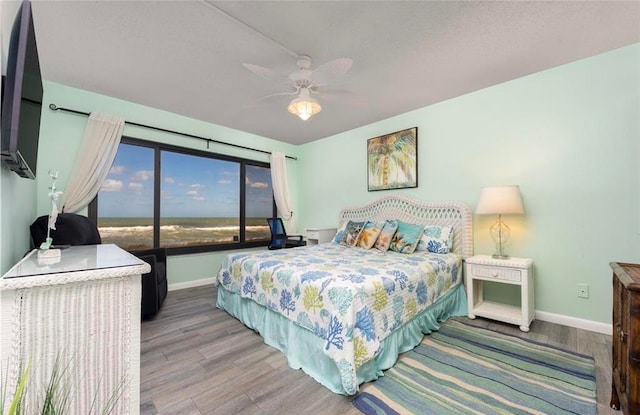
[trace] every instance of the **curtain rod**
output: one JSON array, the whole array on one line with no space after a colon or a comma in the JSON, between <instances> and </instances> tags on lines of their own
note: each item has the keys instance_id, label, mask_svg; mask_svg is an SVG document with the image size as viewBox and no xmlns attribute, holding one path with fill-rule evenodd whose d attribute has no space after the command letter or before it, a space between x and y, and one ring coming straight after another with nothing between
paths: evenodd
<instances>
[{"instance_id":1,"label":"curtain rod","mask_svg":"<svg viewBox=\"0 0 640 415\"><path fill-rule=\"evenodd\" d=\"M235 144L220 141L213 139L182 132L162 128L139 123L129 121L125 121L125 123L133 126L142 127L159 131L175 134L197 139L203 140L207 142L207 149L209 149L209 144L212 143L230 146L237 148L259 152L266 154L271 154L271 152ZM49 108L54 111L58 111L59 110L81 115L90 116L90 113L72 109L57 106L54 104L50 104ZM297 157L285 155L285 157L293 160L297 160Z\"/></svg>"}]
</instances>

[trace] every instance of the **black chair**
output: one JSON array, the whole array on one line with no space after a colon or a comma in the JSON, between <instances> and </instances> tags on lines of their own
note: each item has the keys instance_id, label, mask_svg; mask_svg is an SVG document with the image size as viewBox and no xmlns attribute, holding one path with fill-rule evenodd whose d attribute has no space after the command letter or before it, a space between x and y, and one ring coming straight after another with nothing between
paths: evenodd
<instances>
[{"instance_id":1,"label":"black chair","mask_svg":"<svg viewBox=\"0 0 640 415\"><path fill-rule=\"evenodd\" d=\"M56 229L50 231L50 235L53 240L53 246L70 245L93 245L102 243L100 235L96 225L92 220L84 216L71 213L62 213L58 215L56 222ZM39 248L42 242L46 240L47 236L49 216L45 215L37 218L30 226L31 241L33 248Z\"/></svg>"},{"instance_id":2,"label":"black chair","mask_svg":"<svg viewBox=\"0 0 640 415\"><path fill-rule=\"evenodd\" d=\"M131 252L136 256L151 265L151 272L142 275L142 296L141 313L142 319L148 319L154 317L160 309L167 295L167 288L166 267L167 257L165 248ZM101 244L102 241L96 224L88 217L72 213L60 213L56 219L56 230L51 230L50 234L54 246L69 245L88 245ZM32 247L37 248L47 239L48 215L39 217L31 224L30 228Z\"/></svg>"},{"instance_id":3,"label":"black chair","mask_svg":"<svg viewBox=\"0 0 640 415\"><path fill-rule=\"evenodd\" d=\"M287 235L284 225L281 218L267 218L271 233L271 239L267 249L273 250L277 249L297 247L306 245L302 235Z\"/></svg>"},{"instance_id":4,"label":"black chair","mask_svg":"<svg viewBox=\"0 0 640 415\"><path fill-rule=\"evenodd\" d=\"M140 259L148 263L151 267L151 271L147 274L142 275L142 312L141 310L142 319L145 320L155 317L161 308L163 303L166 298L168 290L167 276L167 257L165 248L150 249L130 252L135 255Z\"/></svg>"}]
</instances>

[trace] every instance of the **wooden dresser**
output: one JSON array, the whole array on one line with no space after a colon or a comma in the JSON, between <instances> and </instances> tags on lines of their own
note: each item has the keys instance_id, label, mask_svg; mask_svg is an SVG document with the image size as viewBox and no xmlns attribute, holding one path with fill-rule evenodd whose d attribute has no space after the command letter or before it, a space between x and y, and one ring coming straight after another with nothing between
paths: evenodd
<instances>
[{"instance_id":1,"label":"wooden dresser","mask_svg":"<svg viewBox=\"0 0 640 415\"><path fill-rule=\"evenodd\" d=\"M610 404L613 409L621 409L625 415L640 414L640 264L614 263L609 264L613 270L613 327L612 350L612 391Z\"/></svg>"}]
</instances>

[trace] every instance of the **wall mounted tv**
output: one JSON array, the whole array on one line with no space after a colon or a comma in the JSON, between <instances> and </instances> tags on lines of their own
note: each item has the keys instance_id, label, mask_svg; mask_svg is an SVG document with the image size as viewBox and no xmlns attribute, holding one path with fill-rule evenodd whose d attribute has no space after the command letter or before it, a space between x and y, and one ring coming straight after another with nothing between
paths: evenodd
<instances>
[{"instance_id":1,"label":"wall mounted tv","mask_svg":"<svg viewBox=\"0 0 640 415\"><path fill-rule=\"evenodd\" d=\"M1 137L1 146L0 151L2 163L10 169L23 177L34 179L36 175L36 169L43 90L36 40L31 9L31 4L28 0L24 0L17 15L12 29L7 64L7 72L2 90Z\"/></svg>"}]
</instances>

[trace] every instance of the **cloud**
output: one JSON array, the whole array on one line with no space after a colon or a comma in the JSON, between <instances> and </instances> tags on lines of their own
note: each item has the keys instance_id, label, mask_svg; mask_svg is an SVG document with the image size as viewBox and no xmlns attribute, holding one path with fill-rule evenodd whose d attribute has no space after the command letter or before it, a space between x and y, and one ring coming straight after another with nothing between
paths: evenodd
<instances>
[{"instance_id":1,"label":"cloud","mask_svg":"<svg viewBox=\"0 0 640 415\"><path fill-rule=\"evenodd\" d=\"M119 180L107 179L103 182L100 191L111 192L118 192L122 190L123 186L123 182Z\"/></svg>"},{"instance_id":2,"label":"cloud","mask_svg":"<svg viewBox=\"0 0 640 415\"><path fill-rule=\"evenodd\" d=\"M253 182L247 177L245 180L245 184L252 188L263 189L268 188L268 183L264 182Z\"/></svg>"},{"instance_id":3,"label":"cloud","mask_svg":"<svg viewBox=\"0 0 640 415\"><path fill-rule=\"evenodd\" d=\"M173 184L175 183L175 179L171 177L165 177L164 181L169 184Z\"/></svg>"},{"instance_id":4,"label":"cloud","mask_svg":"<svg viewBox=\"0 0 640 415\"><path fill-rule=\"evenodd\" d=\"M191 184L189 187L196 190L204 189L205 186L201 184L195 183L197 184Z\"/></svg>"},{"instance_id":5,"label":"cloud","mask_svg":"<svg viewBox=\"0 0 640 415\"><path fill-rule=\"evenodd\" d=\"M250 187L253 188L263 189L268 188L268 184L264 182L252 182L254 183L250 183Z\"/></svg>"},{"instance_id":6,"label":"cloud","mask_svg":"<svg viewBox=\"0 0 640 415\"><path fill-rule=\"evenodd\" d=\"M224 179L220 180L216 183L226 185L226 184L230 184L234 183L230 180L227 180Z\"/></svg>"},{"instance_id":7,"label":"cloud","mask_svg":"<svg viewBox=\"0 0 640 415\"><path fill-rule=\"evenodd\" d=\"M109 173L111 174L118 175L125 173L126 169L126 167L122 165L115 165L113 166L112 166Z\"/></svg>"},{"instance_id":8,"label":"cloud","mask_svg":"<svg viewBox=\"0 0 640 415\"><path fill-rule=\"evenodd\" d=\"M191 191L187 191L186 194L190 196L198 196L199 194L200 193L196 190L189 190Z\"/></svg>"},{"instance_id":9,"label":"cloud","mask_svg":"<svg viewBox=\"0 0 640 415\"><path fill-rule=\"evenodd\" d=\"M168 191L163 191L165 190L161 191L161 198L164 199L172 199L173 197L172 193Z\"/></svg>"},{"instance_id":10,"label":"cloud","mask_svg":"<svg viewBox=\"0 0 640 415\"><path fill-rule=\"evenodd\" d=\"M143 183L133 182L129 182L128 187L129 190L132 190L137 192L141 192L144 188L144 187Z\"/></svg>"},{"instance_id":11,"label":"cloud","mask_svg":"<svg viewBox=\"0 0 640 415\"><path fill-rule=\"evenodd\" d=\"M153 178L154 174L154 172L149 170L142 170L135 172L134 176L136 180L145 181L146 181Z\"/></svg>"},{"instance_id":12,"label":"cloud","mask_svg":"<svg viewBox=\"0 0 640 415\"><path fill-rule=\"evenodd\" d=\"M197 201L204 201L205 199L204 197L200 196L196 196L192 197L192 200Z\"/></svg>"}]
</instances>

